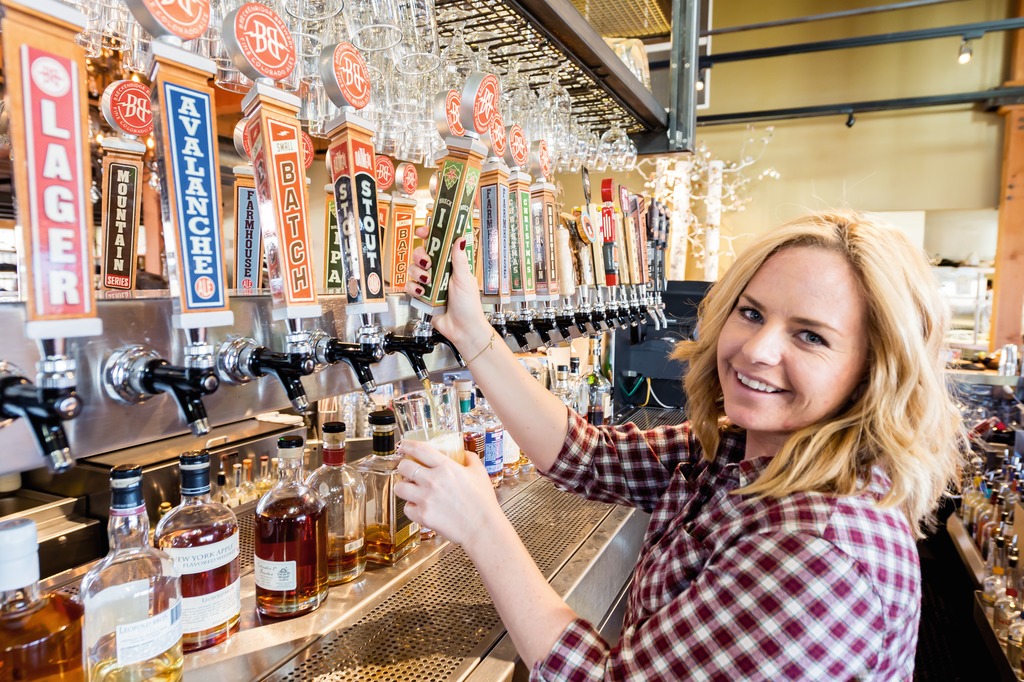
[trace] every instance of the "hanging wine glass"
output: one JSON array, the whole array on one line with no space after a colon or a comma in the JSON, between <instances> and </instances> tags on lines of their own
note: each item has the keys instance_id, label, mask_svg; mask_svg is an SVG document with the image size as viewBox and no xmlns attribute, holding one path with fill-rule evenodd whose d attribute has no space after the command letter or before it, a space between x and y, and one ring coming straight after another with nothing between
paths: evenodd
<instances>
[{"instance_id":1,"label":"hanging wine glass","mask_svg":"<svg viewBox=\"0 0 1024 682\"><path fill-rule=\"evenodd\" d=\"M437 68L440 61L439 55L434 0L398 0L398 10L399 24L402 30L402 40L393 48L397 57L395 68L400 72L412 75L419 75L427 73Z\"/></svg>"},{"instance_id":2,"label":"hanging wine glass","mask_svg":"<svg viewBox=\"0 0 1024 682\"><path fill-rule=\"evenodd\" d=\"M441 91L456 90L461 90L474 66L475 54L465 40L464 32L465 22L459 22L455 26L453 35L449 43L440 55L440 65L439 70L441 77L440 83Z\"/></svg>"},{"instance_id":3,"label":"hanging wine glass","mask_svg":"<svg viewBox=\"0 0 1024 682\"><path fill-rule=\"evenodd\" d=\"M395 0L346 0L341 17L346 22L349 39L355 47L364 53L386 50L396 46L402 39L403 33L398 21L398 9Z\"/></svg>"}]
</instances>

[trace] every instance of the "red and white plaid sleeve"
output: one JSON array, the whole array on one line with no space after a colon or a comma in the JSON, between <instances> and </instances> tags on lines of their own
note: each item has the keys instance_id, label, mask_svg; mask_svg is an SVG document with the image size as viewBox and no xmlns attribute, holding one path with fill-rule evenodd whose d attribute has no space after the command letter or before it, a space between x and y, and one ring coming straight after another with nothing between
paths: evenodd
<instances>
[{"instance_id":1,"label":"red and white plaid sleeve","mask_svg":"<svg viewBox=\"0 0 1024 682\"><path fill-rule=\"evenodd\" d=\"M841 680L873 677L886 628L885 615L869 579L858 570L856 562L827 540L810 534L779 531L747 537L712 558L696 578L660 610L638 620L623 631L619 644L610 649L590 625L579 619L568 626L548 656L534 666L530 679L556 681L641 680Z\"/></svg>"},{"instance_id":2,"label":"red and white plaid sleeve","mask_svg":"<svg viewBox=\"0 0 1024 682\"><path fill-rule=\"evenodd\" d=\"M651 512L667 488L678 464L691 462L698 451L688 423L642 431L633 424L597 427L589 424L578 414L570 410L567 435L558 458L545 476L588 499L637 507Z\"/></svg>"}]
</instances>

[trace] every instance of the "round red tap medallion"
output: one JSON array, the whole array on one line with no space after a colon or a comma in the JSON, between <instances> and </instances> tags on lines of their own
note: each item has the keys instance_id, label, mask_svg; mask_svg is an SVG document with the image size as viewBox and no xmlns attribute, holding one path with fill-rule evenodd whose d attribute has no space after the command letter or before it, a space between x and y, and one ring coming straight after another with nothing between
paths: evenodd
<instances>
[{"instance_id":1,"label":"round red tap medallion","mask_svg":"<svg viewBox=\"0 0 1024 682\"><path fill-rule=\"evenodd\" d=\"M475 94L473 105L473 125L477 132L481 134L490 131L492 121L499 112L500 96L500 85L497 77L492 74L488 74L481 79Z\"/></svg>"},{"instance_id":2,"label":"round red tap medallion","mask_svg":"<svg viewBox=\"0 0 1024 682\"><path fill-rule=\"evenodd\" d=\"M538 151L538 159L541 172L545 180L550 180L552 172L550 154L546 140L540 140Z\"/></svg>"},{"instance_id":3,"label":"round red tap medallion","mask_svg":"<svg viewBox=\"0 0 1024 682\"><path fill-rule=\"evenodd\" d=\"M334 48L333 57L334 77L336 78L338 88L348 104L357 109L362 109L370 103L371 91L368 68L362 55L354 46L346 42L341 42Z\"/></svg>"},{"instance_id":4,"label":"round red tap medallion","mask_svg":"<svg viewBox=\"0 0 1024 682\"><path fill-rule=\"evenodd\" d=\"M518 124L514 124L508 128L508 141L515 164L520 168L524 168L528 165L530 147L529 143L523 130Z\"/></svg>"},{"instance_id":5,"label":"round red tap medallion","mask_svg":"<svg viewBox=\"0 0 1024 682\"><path fill-rule=\"evenodd\" d=\"M303 160L305 169L307 170L311 168L313 164L315 156L315 152L312 139L309 134L302 130L301 134L303 153Z\"/></svg>"},{"instance_id":6,"label":"round red tap medallion","mask_svg":"<svg viewBox=\"0 0 1024 682\"><path fill-rule=\"evenodd\" d=\"M385 191L391 187L395 180L396 169L393 162L389 157L382 155L378 155L375 159L375 173L378 190Z\"/></svg>"},{"instance_id":7,"label":"round red tap medallion","mask_svg":"<svg viewBox=\"0 0 1024 682\"><path fill-rule=\"evenodd\" d=\"M129 80L120 80L112 83L104 90L101 100L101 109L108 124L125 135L141 136L149 134L153 129L153 122L150 98L150 90L146 85Z\"/></svg>"},{"instance_id":8,"label":"round red tap medallion","mask_svg":"<svg viewBox=\"0 0 1024 682\"><path fill-rule=\"evenodd\" d=\"M257 73L257 77L264 77L276 80L283 80L292 73L296 62L296 53L294 40L286 24L273 10L262 4L251 2L243 5L235 10L231 36L242 58Z\"/></svg>"},{"instance_id":9,"label":"round red tap medallion","mask_svg":"<svg viewBox=\"0 0 1024 682\"><path fill-rule=\"evenodd\" d=\"M465 135L466 131L460 120L461 97L458 91L453 89L449 91L445 99L445 114L448 126L452 135L460 137Z\"/></svg>"},{"instance_id":10,"label":"round red tap medallion","mask_svg":"<svg viewBox=\"0 0 1024 682\"><path fill-rule=\"evenodd\" d=\"M405 194L410 195L414 194L418 187L418 174L415 166L411 163L401 163L396 169L396 174L400 177L402 188Z\"/></svg>"},{"instance_id":11,"label":"round red tap medallion","mask_svg":"<svg viewBox=\"0 0 1024 682\"><path fill-rule=\"evenodd\" d=\"M504 157L507 146L506 132L500 112L496 112L492 119L489 131L489 137L493 152L496 157Z\"/></svg>"},{"instance_id":12,"label":"round red tap medallion","mask_svg":"<svg viewBox=\"0 0 1024 682\"><path fill-rule=\"evenodd\" d=\"M141 4L131 3L141 8L157 25L151 28L143 17L140 21L151 33L159 35L161 28L169 33L186 41L196 39L202 36L209 26L211 10L209 0L141 0Z\"/></svg>"}]
</instances>

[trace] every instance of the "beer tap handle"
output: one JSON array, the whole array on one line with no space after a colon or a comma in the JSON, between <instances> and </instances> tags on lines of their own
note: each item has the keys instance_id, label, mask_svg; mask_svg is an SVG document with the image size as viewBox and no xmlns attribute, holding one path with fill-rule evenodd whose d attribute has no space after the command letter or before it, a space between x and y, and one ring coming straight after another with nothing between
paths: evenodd
<instances>
[{"instance_id":1,"label":"beer tap handle","mask_svg":"<svg viewBox=\"0 0 1024 682\"><path fill-rule=\"evenodd\" d=\"M315 367L314 359L305 353L285 353L272 351L265 347L259 347L252 355L250 361L250 368L258 376L272 374L281 382L294 409L300 413L308 410L309 404L301 378L312 373Z\"/></svg>"},{"instance_id":2,"label":"beer tap handle","mask_svg":"<svg viewBox=\"0 0 1024 682\"><path fill-rule=\"evenodd\" d=\"M7 419L22 418L26 419L45 457L49 470L54 473L60 473L72 467L74 463L62 424L63 420L75 417L81 410L81 401L72 388L42 388L32 385L15 367L0 361L0 416Z\"/></svg>"},{"instance_id":3,"label":"beer tap handle","mask_svg":"<svg viewBox=\"0 0 1024 682\"><path fill-rule=\"evenodd\" d=\"M177 403L186 422L195 437L209 433L211 428L202 399L203 395L208 395L216 391L219 385L219 380L212 369L188 368L171 365L161 358L148 362L142 376L141 385L148 393L166 392L172 395Z\"/></svg>"}]
</instances>

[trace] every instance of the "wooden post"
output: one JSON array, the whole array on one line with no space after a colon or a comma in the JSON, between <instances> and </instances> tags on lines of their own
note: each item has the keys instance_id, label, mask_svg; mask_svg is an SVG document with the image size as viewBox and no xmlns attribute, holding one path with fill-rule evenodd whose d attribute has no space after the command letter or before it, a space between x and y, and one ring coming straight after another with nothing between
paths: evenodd
<instances>
[{"instance_id":1,"label":"wooden post","mask_svg":"<svg viewBox=\"0 0 1024 682\"><path fill-rule=\"evenodd\" d=\"M989 346L990 350L1009 344L1022 344L1022 306L1024 302L1024 105L1011 105L999 109L1005 118L1004 129L1004 143L994 281L992 322ZM1011 78L1003 85L1016 86L1024 85L1024 30L1013 31L1013 43L1010 68ZM1024 0L1018 0L1016 16L1024 16Z\"/></svg>"}]
</instances>

